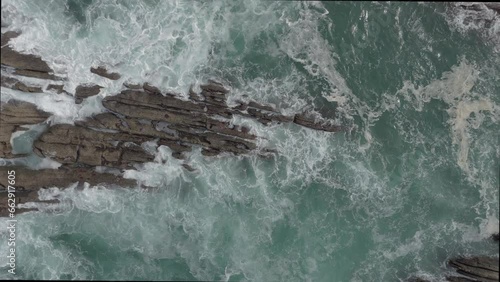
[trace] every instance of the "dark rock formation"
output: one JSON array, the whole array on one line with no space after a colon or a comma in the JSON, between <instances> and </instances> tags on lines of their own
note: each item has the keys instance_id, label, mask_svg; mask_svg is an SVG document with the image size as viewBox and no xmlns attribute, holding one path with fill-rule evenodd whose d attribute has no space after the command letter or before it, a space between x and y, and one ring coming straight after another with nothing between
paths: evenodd
<instances>
[{"instance_id":1,"label":"dark rock formation","mask_svg":"<svg viewBox=\"0 0 500 282\"><path fill-rule=\"evenodd\" d=\"M133 180L127 179L108 173L98 173L92 168L80 168L65 166L55 169L32 170L21 167L5 167L0 166L0 217L8 216L7 198L8 176L7 171L15 170L15 185L14 183L16 205L28 202L41 202L38 198L38 190L41 188L62 187L66 187L76 182L82 184L86 182L92 185L103 184L116 184L125 187L134 187L138 184ZM31 209L17 209L16 214L28 211Z\"/></svg>"},{"instance_id":2,"label":"dark rock formation","mask_svg":"<svg viewBox=\"0 0 500 282\"><path fill-rule=\"evenodd\" d=\"M339 126L325 123L321 123L317 122L313 116L306 114L296 114L294 120L295 123L303 126L318 130L320 130L332 132L340 131L343 129Z\"/></svg>"},{"instance_id":3,"label":"dark rock formation","mask_svg":"<svg viewBox=\"0 0 500 282\"><path fill-rule=\"evenodd\" d=\"M39 87L33 86L29 86L21 82L17 79L6 75L2 75L1 78L1 86L25 92L39 93L43 92L41 88Z\"/></svg>"},{"instance_id":4,"label":"dark rock formation","mask_svg":"<svg viewBox=\"0 0 500 282\"><path fill-rule=\"evenodd\" d=\"M498 233L492 235L492 239L497 242L499 242L500 236L500 234Z\"/></svg>"},{"instance_id":5,"label":"dark rock formation","mask_svg":"<svg viewBox=\"0 0 500 282\"><path fill-rule=\"evenodd\" d=\"M19 33L14 32L10 31L2 34L1 39L1 64L15 68L14 74L39 78L46 79L57 79L54 75L50 74L52 71L45 61L38 57L30 54L23 54L13 50L8 44L11 39L19 36Z\"/></svg>"},{"instance_id":6,"label":"dark rock formation","mask_svg":"<svg viewBox=\"0 0 500 282\"><path fill-rule=\"evenodd\" d=\"M63 164L80 164L90 166L106 166L118 168L129 168L133 163L140 162L140 163L152 161L154 157L146 153L137 143L141 143L147 139L122 133L111 133L98 131L78 126L74 126L63 124L59 124L49 128L38 140L34 142L34 152L42 157L48 157L57 161Z\"/></svg>"},{"instance_id":7,"label":"dark rock formation","mask_svg":"<svg viewBox=\"0 0 500 282\"><path fill-rule=\"evenodd\" d=\"M117 73L110 73L105 67L101 66L97 67L99 68L95 68L93 67L89 70L93 73L106 78L113 80L118 80L121 76Z\"/></svg>"},{"instance_id":8,"label":"dark rock formation","mask_svg":"<svg viewBox=\"0 0 500 282\"><path fill-rule=\"evenodd\" d=\"M54 91L58 94L64 93L67 91L64 91L64 85L60 85L50 84L47 86L47 90L56 90Z\"/></svg>"},{"instance_id":9,"label":"dark rock formation","mask_svg":"<svg viewBox=\"0 0 500 282\"><path fill-rule=\"evenodd\" d=\"M26 102L11 100L7 103L1 103L0 120L0 158L11 158L16 156L12 152L12 148L10 142L11 134L19 130L22 125L37 124L46 120L50 115L47 113L37 109L35 105Z\"/></svg>"},{"instance_id":10,"label":"dark rock formation","mask_svg":"<svg viewBox=\"0 0 500 282\"><path fill-rule=\"evenodd\" d=\"M59 124L51 126L33 142L33 152L39 156L52 159L63 165L58 169L31 170L24 168L16 167L16 185L19 202L33 201L37 200L37 190L42 187L58 186L65 187L76 182L119 184L126 186L135 185L135 181L127 180L113 174L95 172L97 166L116 169L120 173L125 169L134 169L135 165L153 161L155 157L141 146L146 141L156 141L158 146L167 146L171 149L173 158L185 160L185 153L191 151L194 146L201 147L203 156L215 156L225 153L239 155L255 152L261 156L267 156L275 152L270 149L257 147L256 142L258 137L251 133L250 128L231 124L230 119L236 115L254 119L265 125L273 123L293 123L313 129L333 132L341 130L340 127L318 122L310 114L302 114L294 116L285 116L274 106L251 101L240 101L236 107L229 107L227 103L228 90L220 83L211 81L201 87L201 93L195 93L191 88L188 99L181 99L177 95L164 93L157 87L146 83L142 85L124 84L127 89L117 95L104 98L102 103L108 112L95 115L83 121L76 121L75 125ZM9 40L19 35L13 32L2 34L2 64L13 69L12 75L2 77L1 86L31 93L45 92L66 93L63 82L57 84L49 83L46 89L28 85L20 81L15 75L26 75L46 79L54 79L52 71L45 62L36 56L23 54L14 51L8 45ZM2 104L0 136L0 157L5 158L17 157L12 152L10 141L12 133L19 130L21 125L42 123L48 118L49 114L39 110L33 104L11 100L10 102ZM80 103L85 99L99 93L102 87L98 85L79 85L74 92L75 103ZM104 67L91 68L92 73L114 80L120 79L120 74L108 72ZM197 170L184 161L182 165L188 172ZM0 185L6 186L7 176L0 178ZM6 213L5 206L0 206L0 217ZM5 174L9 167L0 167L0 171ZM8 195L0 189L0 198Z\"/></svg>"},{"instance_id":11,"label":"dark rock formation","mask_svg":"<svg viewBox=\"0 0 500 282\"><path fill-rule=\"evenodd\" d=\"M458 258L449 260L449 265L456 269L458 273L471 278L474 280L462 280L463 281L499 281L499 258L479 256L478 257L462 258ZM450 281L462 281L460 280L456 280L459 277L448 277L447 279ZM451 279L456 279L454 280L449 280Z\"/></svg>"},{"instance_id":12,"label":"dark rock formation","mask_svg":"<svg viewBox=\"0 0 500 282\"><path fill-rule=\"evenodd\" d=\"M157 88L146 84L143 91L137 90L124 90L118 95L106 97L101 103L111 112L99 114L73 125L59 124L51 127L34 142L34 152L41 157L48 157L66 165L107 166L122 169L131 167L136 163L151 162L154 157L146 152L140 145L144 142L158 139L158 144L170 147L175 158L184 159L183 153L191 150L193 145L201 146L203 155L214 156L224 152L231 153L236 155L247 154L257 149L255 142L256 136L250 133L248 128L233 125L223 118L238 115L254 118L265 124L272 122L293 122L315 129L329 131L338 131L339 127L320 124L305 115L298 115L294 118L282 115L272 107L252 101L236 108L227 107L225 95L229 92L218 84L201 85L203 101L182 100L172 95L162 95ZM33 124L46 120L47 114L39 113L34 105L19 104L21 120L34 116ZM75 96L79 99L97 94L101 87L96 85L93 86L78 86ZM268 154L270 150L262 150L261 154ZM10 114L7 109L4 115Z\"/></svg>"},{"instance_id":13,"label":"dark rock formation","mask_svg":"<svg viewBox=\"0 0 500 282\"><path fill-rule=\"evenodd\" d=\"M87 85L80 85L76 88L75 93L75 102L76 104L80 104L83 100L89 97L99 94L101 88L103 88L104 87L94 84L91 84Z\"/></svg>"}]
</instances>

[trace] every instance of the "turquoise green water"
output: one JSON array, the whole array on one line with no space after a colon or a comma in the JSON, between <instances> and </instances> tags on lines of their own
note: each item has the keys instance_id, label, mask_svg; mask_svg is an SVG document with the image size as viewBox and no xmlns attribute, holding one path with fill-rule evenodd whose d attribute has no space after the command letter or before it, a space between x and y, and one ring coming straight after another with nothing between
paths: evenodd
<instances>
[{"instance_id":1,"label":"turquoise green water","mask_svg":"<svg viewBox=\"0 0 500 282\"><path fill-rule=\"evenodd\" d=\"M123 81L110 82L88 73L90 66L103 62L132 81L148 81L166 90L185 93L190 85L214 77L232 87L231 100L247 95L256 100L275 104L285 113L293 113L312 106L322 115L350 128L349 132L331 134L289 125L262 126L250 120L238 119L235 123L249 124L262 139L260 145L278 150L278 156L267 160L257 156L205 158L197 151L190 156L190 163L199 173L189 173L163 148L157 154L167 160L167 164L151 163L126 175L159 187L153 192L117 187L88 187L83 190L54 188L40 191L41 199L59 198L62 204L41 208L47 212L18 215L17 275L9 275L5 266L0 278L14 279L187 280L257 281L403 281L413 275L439 281L447 273L443 263L452 256L471 254L498 255L498 246L485 239L498 230L500 110L499 56L494 51L494 40L454 22L450 9L441 4L396 3L270 2L244 1L211 2L123 1L2 1L2 19L23 33L14 43L14 47L41 55L59 73L67 76L70 93L79 83L94 82L106 86L103 96L118 93ZM52 109L57 116L68 121L89 114L96 105L85 102L82 108ZM2 88L2 98L26 96ZM51 100L47 98L38 105L49 108ZM7 254L6 244L0 245L1 252Z\"/></svg>"}]
</instances>

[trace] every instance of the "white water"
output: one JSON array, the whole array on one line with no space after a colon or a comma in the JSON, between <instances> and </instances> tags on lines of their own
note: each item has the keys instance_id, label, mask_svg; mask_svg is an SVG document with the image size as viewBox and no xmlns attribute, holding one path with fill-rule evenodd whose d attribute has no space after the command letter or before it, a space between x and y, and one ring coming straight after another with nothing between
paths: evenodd
<instances>
[{"instance_id":1,"label":"white water","mask_svg":"<svg viewBox=\"0 0 500 282\"><path fill-rule=\"evenodd\" d=\"M489 78L488 67L464 59L428 83L407 79L400 90L384 93L376 103L369 103L349 88L348 80L336 68L339 56L319 32L317 27L332 24L322 4L293 2L285 10L280 2L262 3L248 0L235 6L229 3L176 2L152 3L95 1L87 10L84 21L80 23L56 2L35 6L19 1L5 1L1 5L15 15L10 27L23 32L13 43L14 48L39 54L60 75L66 78L65 89L72 93L78 84L91 82L105 86L101 94L76 106L70 96L43 93L36 96L2 88L2 101L14 98L35 103L42 109L54 114L51 121L69 123L101 111L100 98L120 92L124 81L147 82L185 96L190 85L221 74L232 86L231 100L247 95L258 101L275 103L285 114L295 113L310 105L316 98L309 95L308 82L317 78L319 94L331 102L338 102L340 115L347 120L360 119L359 134L328 134L290 125L272 125L268 127L244 118L233 118L234 124L248 124L259 138L259 146L278 150L277 156L267 160L254 155L243 157L224 156L205 158L197 148L188 157L188 163L199 171L188 173L166 147L156 148L154 143L143 145L156 152L156 161L125 172L125 177L137 179L144 184L159 187L159 191L96 187L55 187L39 191L41 199L60 199L61 203L53 205L36 203L24 204L49 212L22 215L23 225L18 237L26 262L24 272L44 279L70 277L74 279L145 277L155 281L170 277L161 271L186 268L198 280L241 278L254 281L275 280L328 280L332 269L355 281L365 281L371 274L381 279L407 267L435 278L437 270L430 265L446 258L435 257L435 249L464 247L467 252L475 251L472 244L498 231L498 194L494 179L483 179L491 158L500 154L491 147L495 136L488 131L482 136L476 131L497 120L499 111L495 93L486 94L477 88ZM263 52L272 54L283 66L295 61L300 67L286 67L273 77L270 69L248 74L242 59L234 54L250 54L263 35L279 34L274 44L269 44ZM445 129L429 147L434 136L413 115L428 111L436 101L444 103L443 118ZM469 180L457 183L480 193L458 197L464 189L451 190L441 177L442 167L458 168ZM101 63L123 75L121 80L111 81L89 73L89 68ZM88 245L97 245L116 265L101 266L87 251ZM377 126L388 116L396 117L383 134ZM475 221L454 216L463 215L456 211L469 210L477 217ZM414 26L418 38L429 39L421 23ZM165 267L158 260L180 260L180 265ZM65 243L61 236L76 236L78 244ZM395 158L400 149L399 138L410 148ZM243 34L242 44L233 41L235 32ZM393 133L393 144L388 145L384 135ZM354 269L347 263L351 260L361 266ZM363 21L369 21L368 13L363 11ZM0 255L8 253L2 243ZM446 143L451 153L441 148ZM487 161L479 161L482 153Z\"/></svg>"}]
</instances>

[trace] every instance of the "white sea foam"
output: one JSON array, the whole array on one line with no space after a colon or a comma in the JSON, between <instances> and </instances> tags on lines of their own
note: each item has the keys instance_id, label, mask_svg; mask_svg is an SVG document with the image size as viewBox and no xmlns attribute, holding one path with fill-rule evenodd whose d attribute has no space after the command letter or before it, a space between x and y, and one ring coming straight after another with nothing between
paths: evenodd
<instances>
[{"instance_id":1,"label":"white sea foam","mask_svg":"<svg viewBox=\"0 0 500 282\"><path fill-rule=\"evenodd\" d=\"M491 162L486 161L495 155L491 150L491 142L496 137L489 135L481 141L475 141L477 134L472 135L489 119L494 123L500 119L500 109L497 103L493 100L494 96L480 94L473 89L482 80L477 66L462 59L458 65L452 67L451 71L443 73L442 78L422 87L416 86L410 82L406 81L402 89L397 92L407 100L411 101L417 111L422 111L424 106L433 99L441 100L448 105L447 114L447 122L450 127L452 142L456 149L456 163L469 179L480 191L481 202L474 206L476 212L482 216L480 231L475 227L463 226L467 231L464 236L469 240L479 240L489 236L498 228L498 224L491 224L498 213L498 190L493 179L484 179L484 173L491 169ZM475 154L479 153L484 156L478 160L476 154L471 161L470 154L471 150L475 150Z\"/></svg>"},{"instance_id":2,"label":"white sea foam","mask_svg":"<svg viewBox=\"0 0 500 282\"><path fill-rule=\"evenodd\" d=\"M500 50L498 47L500 43L500 17L496 11L488 8L482 2L455 2L453 8L449 9L445 16L448 22L453 29L463 33L471 31L475 31L483 35L484 40L492 40L495 52L499 52ZM473 6L476 8L468 9L464 8L461 6L469 7Z\"/></svg>"},{"instance_id":3,"label":"white sea foam","mask_svg":"<svg viewBox=\"0 0 500 282\"><path fill-rule=\"evenodd\" d=\"M230 25L225 21L232 6L219 3L204 4L191 2L139 3L111 3L104 1L95 1L88 6L82 22L78 22L78 16L71 16L60 2L39 5L28 2L14 2L4 1L1 7L16 15L10 23L9 29L19 30L23 33L11 42L15 49L37 54L47 61L57 74L68 79L67 88L72 93L78 84L93 82L106 87L115 94L119 90L124 79L135 79L143 82L147 81L165 91L170 90L184 95L192 84L202 79L200 71L204 69L213 55L213 43L228 40ZM111 81L88 72L91 66L104 65L112 71L118 71L123 77L117 81ZM57 17L57 21L48 20L48 17ZM145 46L148 51L147 55L143 51ZM256 5L252 1L249 6Z\"/></svg>"},{"instance_id":4,"label":"white sea foam","mask_svg":"<svg viewBox=\"0 0 500 282\"><path fill-rule=\"evenodd\" d=\"M101 98L118 92L124 79L147 80L160 87L186 93L185 88L203 77L200 70L220 67L214 57L250 49L252 40L260 40L265 30L277 31L275 21L288 22L285 35L265 48L274 56L284 56L303 66L307 73L291 68L285 76L270 79L263 75L236 80L230 99L243 98L245 94L256 100L274 103L287 115L303 110L314 98L308 94L307 83L310 77L325 79L327 87L322 96L339 103L348 118L360 117L362 123L361 134L352 136L314 131L292 124L265 126L251 119L235 117L230 122L249 126L259 138L258 148L274 148L279 153L266 160L255 155L245 156L203 157L198 147L187 155L187 162L198 171L192 174L180 166L183 162L172 157L170 149L152 142L142 145L156 154L155 160L135 170L126 170L125 177L139 180L142 184L158 187L157 191L144 192L138 189L116 190L86 185L81 191L74 186L39 190L41 199L61 199L61 204L23 204L57 214L27 214L22 217L29 230L23 232L26 253L48 261L45 266L33 258L26 270L46 278L60 278L64 274L81 278L105 277L105 271L128 277L153 277L165 279L163 262L178 259L191 275L200 280L243 278L249 280L317 280L315 276L340 259L337 255L350 250L363 234L377 242L368 252L363 267L355 273L353 280L360 281L374 273L379 277L391 277L395 261L409 259L414 267L429 248L447 244L445 239L458 232L465 245L495 230L494 217L481 220L480 228L469 224L427 223L428 200L413 204L411 215L419 222L415 232L401 240L402 232L393 221L398 215L407 216L407 197L416 178L424 179L436 162L429 165L425 157L414 161L410 152L402 156L403 176L391 176L391 161L379 151L384 146L373 127L385 112L398 113L402 101L410 102L417 111L422 111L433 98L443 101L450 107L450 128L457 124L458 132L451 137L461 142L460 128L476 129L497 112L493 101L474 95L474 87L480 79L478 67L464 61L438 80L422 87L409 80L396 96L385 93L375 106L369 106L352 92L335 68L335 54L316 29L319 19L331 24L322 3L291 3L298 9L282 10L279 1L268 4L248 1L238 6L179 2L154 4L125 2L112 4L95 0L82 25L74 29L75 19L53 3L39 13L22 1L12 2L6 5L27 16L16 16L11 27L19 27L25 36L14 42L15 47L40 54L60 74L67 73L70 81L66 88L70 93L80 83L94 82L106 87L104 92L76 107L71 98L71 108L48 110L62 121L69 122L90 114ZM77 248L87 242L106 249L106 254L118 261L110 270L91 263L95 258L85 258ZM88 68L97 61L123 74L122 80L110 81L88 73ZM420 144L426 135L400 122L394 126L409 144ZM243 47L231 44L226 47L231 29L228 25L245 34ZM495 203L495 193L488 184L481 186L482 199ZM55 104L54 96L34 100L44 110ZM52 243L61 235L78 237L66 245ZM48 14L47 9L53 9L60 21L35 20ZM22 93L10 92L11 97L28 100ZM237 66L228 70L238 75L244 70ZM140 53L143 45L152 51L152 55ZM440 191L433 191L432 199L441 199ZM50 33L49 39L34 40L45 33ZM299 28L308 30L309 34L301 35ZM69 101L64 100L60 105L69 107ZM242 26L249 21L256 24Z\"/></svg>"},{"instance_id":5,"label":"white sea foam","mask_svg":"<svg viewBox=\"0 0 500 282\"><path fill-rule=\"evenodd\" d=\"M29 102L36 105L38 109L42 110L49 113L54 115L50 118L54 122L70 122L75 119L75 115L77 107L74 102L73 98L63 95L58 95L51 93L39 93L35 95L31 93L27 93L7 88L2 88L2 94L1 98L2 102L6 102L13 99Z\"/></svg>"},{"instance_id":6,"label":"white sea foam","mask_svg":"<svg viewBox=\"0 0 500 282\"><path fill-rule=\"evenodd\" d=\"M448 123L450 124L453 138L453 144L458 145L457 164L465 171L470 171L467 162L469 147L469 132L472 127L478 128L481 123L482 119L475 119L475 123L471 124L469 117L473 114L482 117L484 112L490 112L490 117L494 120L498 120L499 112L498 106L488 98L484 98L472 91L479 77L479 72L475 66L462 59L459 65L452 67L451 71L443 73L442 78L434 81L424 87L416 86L411 82L405 80L403 88L400 89L397 94L412 102L416 110L422 111L425 104L430 102L431 99L438 99L446 102L449 106L448 113L450 117Z\"/></svg>"}]
</instances>

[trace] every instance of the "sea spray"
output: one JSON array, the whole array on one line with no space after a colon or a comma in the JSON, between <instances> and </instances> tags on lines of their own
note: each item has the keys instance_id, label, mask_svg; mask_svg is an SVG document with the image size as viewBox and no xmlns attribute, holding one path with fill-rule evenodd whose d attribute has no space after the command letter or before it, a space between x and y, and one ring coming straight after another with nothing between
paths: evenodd
<instances>
[{"instance_id":1,"label":"sea spray","mask_svg":"<svg viewBox=\"0 0 500 282\"><path fill-rule=\"evenodd\" d=\"M11 43L16 50L37 53L66 81L64 88L70 95L22 93L2 87L2 102L13 98L33 102L53 115L51 123L71 123L101 111L100 99L120 92L124 81L149 82L163 90L186 96L188 88L212 77L231 86L230 102L250 98L274 104L284 114L294 114L308 107L329 114L329 118L350 128L348 133L329 134L287 124L265 126L244 118L233 118L232 123L248 125L258 138L258 147L275 149L277 153L266 158L257 155L204 157L198 148L186 156L195 173L185 170L166 147L144 144L156 154L155 161L125 172L126 176L157 188L148 189L95 185L52 187L38 191L40 199L59 199L55 204L26 203L22 205L42 210L17 216L20 223L17 233L17 278L38 279L290 281L398 281L416 275L437 280L443 277L441 264L452 255L494 255L499 251L483 239L498 231L498 180L495 169L498 158L498 112L497 57L489 46L470 33L454 32L454 25L437 5L410 3L320 3L238 1L216 2L54 1L46 3L27 1L2 1L2 21L22 34ZM97 97L75 106L71 92L82 83L95 83L105 87ZM90 73L89 68L100 63L123 76L114 82ZM0 237L7 238L5 219L1 219ZM2 243L0 253L4 258L8 251ZM0 278L12 279L5 270ZM385 27L378 34L373 26Z\"/></svg>"}]
</instances>

